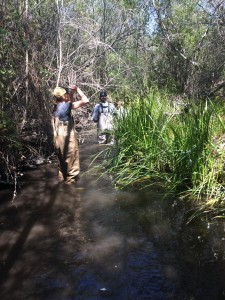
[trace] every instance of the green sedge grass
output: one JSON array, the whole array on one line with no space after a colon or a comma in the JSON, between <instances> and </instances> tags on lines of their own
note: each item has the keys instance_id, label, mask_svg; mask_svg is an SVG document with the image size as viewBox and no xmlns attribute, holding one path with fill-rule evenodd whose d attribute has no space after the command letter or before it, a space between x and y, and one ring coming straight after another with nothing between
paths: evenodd
<instances>
[{"instance_id":1,"label":"green sedge grass","mask_svg":"<svg viewBox=\"0 0 225 300\"><path fill-rule=\"evenodd\" d=\"M125 113L121 116L114 118L114 135L116 144L108 166L107 171L112 173L115 182L119 188L123 188L131 186L149 186L159 182L167 189L169 193L173 192L179 195L187 195L201 203L202 206L212 203L214 206L222 201L224 192L225 183L223 178L224 160L224 154L217 155L217 146L214 140L215 136L221 136L224 132L224 111L211 102L205 101L193 102L189 103L189 108L188 112L180 111L174 111L172 102L168 96L151 90L144 99L138 98L133 99L125 108Z\"/></svg>"}]
</instances>

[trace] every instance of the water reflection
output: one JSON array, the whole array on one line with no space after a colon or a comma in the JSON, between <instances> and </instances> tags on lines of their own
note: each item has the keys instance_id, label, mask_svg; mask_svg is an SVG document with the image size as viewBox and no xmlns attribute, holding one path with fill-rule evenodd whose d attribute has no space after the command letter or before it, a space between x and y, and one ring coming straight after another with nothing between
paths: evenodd
<instances>
[{"instance_id":1,"label":"water reflection","mask_svg":"<svg viewBox=\"0 0 225 300\"><path fill-rule=\"evenodd\" d=\"M149 300L179 300L188 299L207 300L225 299L225 266L224 262L225 250L224 231L214 223L209 229L206 222L195 221L187 226L185 209L181 204L163 200L163 195L150 193L115 191L111 186L109 177L97 182L95 172L84 173L77 186L67 186L57 183L56 168L52 166L44 166L40 169L27 173L26 183L14 202L6 201L1 203L0 243L1 261L0 269L1 299L20 300L20 299L89 300L109 298L117 300ZM86 151L83 155L83 163L89 162L90 158Z\"/></svg>"}]
</instances>

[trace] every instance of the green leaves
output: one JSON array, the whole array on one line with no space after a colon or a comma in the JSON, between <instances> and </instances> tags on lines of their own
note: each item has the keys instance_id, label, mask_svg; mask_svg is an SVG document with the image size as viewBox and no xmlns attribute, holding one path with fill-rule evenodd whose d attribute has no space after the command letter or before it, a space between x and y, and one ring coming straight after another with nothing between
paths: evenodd
<instances>
[{"instance_id":1,"label":"green leaves","mask_svg":"<svg viewBox=\"0 0 225 300\"><path fill-rule=\"evenodd\" d=\"M214 152L213 138L218 132L218 125L222 120L215 113L215 106L211 102L203 101L197 104L193 101L187 113L180 111L174 111L166 95L151 91L146 98L138 98L126 108L128 112L125 117L117 120L115 128L115 137L117 141L118 151L115 152L115 156L112 160L113 172L117 174L115 179L125 186L134 184L136 182L144 182L147 177L149 182L154 182L156 178L165 184L167 190L176 193L185 192L194 197L204 196L209 199L215 197L219 199L223 196L221 186L225 185L223 173L222 174L224 156L219 156L218 151Z\"/></svg>"}]
</instances>

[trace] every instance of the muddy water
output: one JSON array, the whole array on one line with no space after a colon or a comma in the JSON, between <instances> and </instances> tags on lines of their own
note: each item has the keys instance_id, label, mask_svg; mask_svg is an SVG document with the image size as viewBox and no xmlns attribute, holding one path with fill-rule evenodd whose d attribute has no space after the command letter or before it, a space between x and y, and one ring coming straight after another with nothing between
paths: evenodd
<instances>
[{"instance_id":1,"label":"muddy water","mask_svg":"<svg viewBox=\"0 0 225 300\"><path fill-rule=\"evenodd\" d=\"M117 191L113 188L109 177L103 176L100 181L96 181L99 175L90 165L92 154L102 150L101 146L86 142L80 146L82 168L81 179L76 186L66 186L57 182L56 167L54 163L26 173L24 177L24 184L16 199L12 203L10 191L1 191L0 218L0 300L98 300L102 299L129 300L214 300L225 299L225 228L219 223L208 224L206 220L197 220L187 225L187 216L184 207L175 200L165 201L160 193L152 192L148 193Z\"/></svg>"}]
</instances>

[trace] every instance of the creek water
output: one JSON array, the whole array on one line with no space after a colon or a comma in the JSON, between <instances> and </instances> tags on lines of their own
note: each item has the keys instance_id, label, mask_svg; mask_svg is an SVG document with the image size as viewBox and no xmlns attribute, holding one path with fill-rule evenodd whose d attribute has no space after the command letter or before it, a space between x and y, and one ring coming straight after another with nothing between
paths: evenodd
<instances>
[{"instance_id":1,"label":"creek water","mask_svg":"<svg viewBox=\"0 0 225 300\"><path fill-rule=\"evenodd\" d=\"M215 222L209 224L205 218L196 219L188 224L187 211L183 205L174 199L166 200L160 192L120 191L115 190L109 177L103 175L98 181L99 173L90 164L93 154L102 150L101 146L87 141L80 146L81 162L81 180L74 186L68 186L58 183L56 173L56 163L45 165L24 174L23 185L16 198L12 201L12 191L1 191L0 214L0 300L99 300L104 299L127 300L218 300L225 299L225 228L223 224Z\"/></svg>"}]
</instances>

